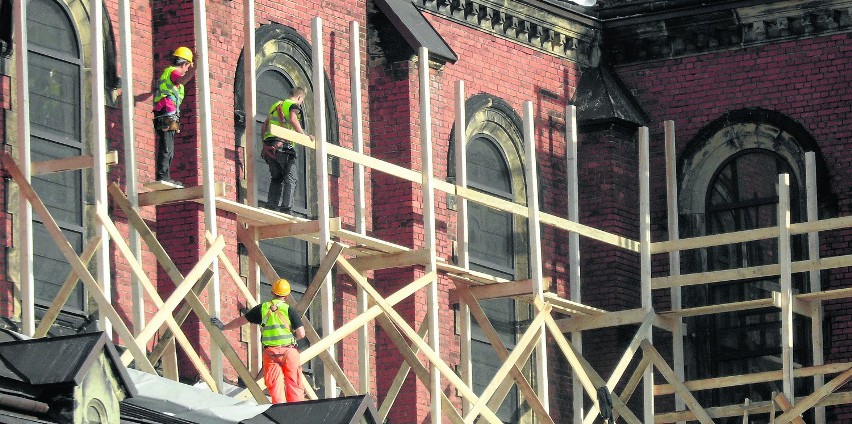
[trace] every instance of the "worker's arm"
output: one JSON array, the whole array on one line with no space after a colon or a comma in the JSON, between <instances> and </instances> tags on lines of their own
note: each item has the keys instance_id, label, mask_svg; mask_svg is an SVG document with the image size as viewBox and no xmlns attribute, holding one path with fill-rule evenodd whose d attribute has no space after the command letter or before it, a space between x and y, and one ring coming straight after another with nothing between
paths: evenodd
<instances>
[{"instance_id":1,"label":"worker's arm","mask_svg":"<svg viewBox=\"0 0 852 424\"><path fill-rule=\"evenodd\" d=\"M291 108L290 111L290 122L294 130L302 134L306 134L300 123L298 117L298 113ZM310 140L314 140L314 136L309 136Z\"/></svg>"},{"instance_id":2,"label":"worker's arm","mask_svg":"<svg viewBox=\"0 0 852 424\"><path fill-rule=\"evenodd\" d=\"M181 76L177 79L179 80L174 83L180 85L184 85L190 81L195 75L196 70L194 64L190 63L189 66L188 70Z\"/></svg>"},{"instance_id":3,"label":"worker's arm","mask_svg":"<svg viewBox=\"0 0 852 424\"><path fill-rule=\"evenodd\" d=\"M210 321L212 325L217 326L220 330L224 331L238 328L248 323L248 321L245 316L240 316L227 323L224 323L216 317L212 317Z\"/></svg>"},{"instance_id":4,"label":"worker's arm","mask_svg":"<svg viewBox=\"0 0 852 424\"><path fill-rule=\"evenodd\" d=\"M300 326L293 331L293 333L297 340L305 337L305 330L303 326Z\"/></svg>"}]
</instances>

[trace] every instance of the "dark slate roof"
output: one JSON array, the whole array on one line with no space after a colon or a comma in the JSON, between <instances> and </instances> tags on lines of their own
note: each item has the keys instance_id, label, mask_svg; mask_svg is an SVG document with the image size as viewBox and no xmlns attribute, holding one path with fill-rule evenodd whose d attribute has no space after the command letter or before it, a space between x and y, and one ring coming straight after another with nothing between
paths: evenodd
<instances>
[{"instance_id":1,"label":"dark slate roof","mask_svg":"<svg viewBox=\"0 0 852 424\"><path fill-rule=\"evenodd\" d=\"M117 377L130 398L136 394L136 390L111 340L102 332L96 332L57 337L32 339L0 343L0 376L25 382L35 386L66 384L79 385L100 354L104 352L110 360Z\"/></svg>"},{"instance_id":2,"label":"dark slate roof","mask_svg":"<svg viewBox=\"0 0 852 424\"><path fill-rule=\"evenodd\" d=\"M385 15L410 46L416 51L421 47L426 47L429 51L430 59L454 63L459 59L451 48L419 11L410 0L375 0L376 5Z\"/></svg>"},{"instance_id":3,"label":"dark slate roof","mask_svg":"<svg viewBox=\"0 0 852 424\"><path fill-rule=\"evenodd\" d=\"M262 414L247 420L242 421L241 424L275 424L288 423L311 424L356 424L366 422L361 419L367 418L367 423L378 423L378 416L370 396L362 395L315 400L293 403L275 404Z\"/></svg>"},{"instance_id":4,"label":"dark slate roof","mask_svg":"<svg viewBox=\"0 0 852 424\"><path fill-rule=\"evenodd\" d=\"M579 124L584 125L611 123L618 123L642 126L647 124L648 119L636 101L623 84L612 72L602 65L594 68L586 68L582 70L582 74L578 85L574 103L577 108L577 117Z\"/></svg>"}]
</instances>

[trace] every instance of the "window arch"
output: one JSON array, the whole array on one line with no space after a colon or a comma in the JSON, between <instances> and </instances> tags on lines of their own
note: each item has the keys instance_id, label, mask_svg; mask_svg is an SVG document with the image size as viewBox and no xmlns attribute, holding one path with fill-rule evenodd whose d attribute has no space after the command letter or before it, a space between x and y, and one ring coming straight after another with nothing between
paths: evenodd
<instances>
[{"instance_id":1,"label":"window arch","mask_svg":"<svg viewBox=\"0 0 852 424\"><path fill-rule=\"evenodd\" d=\"M467 180L470 188L516 203L526 203L526 195L521 122L516 113L502 100L486 94L477 94L466 102L468 120L466 124ZM468 242L470 269L511 280L525 278L529 275L526 220L513 214L492 209L474 202L468 202ZM512 350L516 342L520 321L529 318L529 310L510 299L494 299L479 302L507 349ZM477 393L484 389L502 363L477 324L473 320L471 351L473 374L473 389ZM519 422L525 411L521 409L518 391L514 388L496 413L505 422ZM450 170L454 169L454 158L450 156Z\"/></svg>"},{"instance_id":2,"label":"window arch","mask_svg":"<svg viewBox=\"0 0 852 424\"><path fill-rule=\"evenodd\" d=\"M796 223L803 215L804 191L799 189L804 183L804 153L808 150L818 151L816 144L803 128L790 119L774 112L758 109L748 109L729 113L702 130L685 151L680 162L681 171L679 204L685 237L749 230L777 225L778 174L789 173L792 220ZM695 336L687 340L691 359L687 365L688 378L704 378L776 370L781 368L780 316L776 307L717 314L689 319L687 323ZM777 263L777 239L771 239L716 247L688 252L684 257L684 265L688 272L712 271ZM685 307L719 304L766 298L779 289L779 277L760 278L684 288ZM779 381L701 393L702 402L710 406L737 403L743 399L768 400L774 390L780 392ZM806 366L811 361L807 344L797 343L793 361ZM794 320L795 340L806 340L808 324L797 315ZM792 239L793 260L801 259L805 246L805 239L799 236ZM807 291L805 275L793 275L794 291ZM817 175L825 175L823 166ZM798 379L796 384L808 384Z\"/></svg>"}]
</instances>

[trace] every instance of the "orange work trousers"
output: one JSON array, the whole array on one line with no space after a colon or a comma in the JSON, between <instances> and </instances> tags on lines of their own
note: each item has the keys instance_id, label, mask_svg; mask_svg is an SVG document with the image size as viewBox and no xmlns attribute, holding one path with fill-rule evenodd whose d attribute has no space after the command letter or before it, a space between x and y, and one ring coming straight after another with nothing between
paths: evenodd
<instances>
[{"instance_id":1,"label":"orange work trousers","mask_svg":"<svg viewBox=\"0 0 852 424\"><path fill-rule=\"evenodd\" d=\"M301 368L298 348L289 346L278 346L263 348L263 358L264 380L270 394L272 404L304 401L304 390L301 377Z\"/></svg>"}]
</instances>

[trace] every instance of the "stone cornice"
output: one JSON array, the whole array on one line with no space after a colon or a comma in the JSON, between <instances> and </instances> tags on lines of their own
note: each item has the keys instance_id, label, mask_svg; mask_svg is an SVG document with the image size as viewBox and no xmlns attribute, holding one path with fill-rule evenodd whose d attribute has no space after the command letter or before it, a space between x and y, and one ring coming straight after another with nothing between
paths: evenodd
<instances>
[{"instance_id":1,"label":"stone cornice","mask_svg":"<svg viewBox=\"0 0 852 424\"><path fill-rule=\"evenodd\" d=\"M411 0L418 8L470 27L517 42L543 52L567 59L585 66L596 66L599 58L598 41L601 22L566 8L559 8L547 3L531 0L526 1L472 0Z\"/></svg>"},{"instance_id":2,"label":"stone cornice","mask_svg":"<svg viewBox=\"0 0 852 424\"><path fill-rule=\"evenodd\" d=\"M852 31L852 0L824 0L804 1L798 0L768 1L742 0L712 3L706 6L700 5L675 11L664 11L604 20L603 47L609 60L615 64L622 64L661 59L672 58L770 43Z\"/></svg>"}]
</instances>

